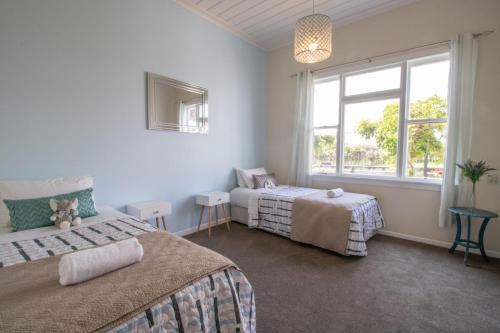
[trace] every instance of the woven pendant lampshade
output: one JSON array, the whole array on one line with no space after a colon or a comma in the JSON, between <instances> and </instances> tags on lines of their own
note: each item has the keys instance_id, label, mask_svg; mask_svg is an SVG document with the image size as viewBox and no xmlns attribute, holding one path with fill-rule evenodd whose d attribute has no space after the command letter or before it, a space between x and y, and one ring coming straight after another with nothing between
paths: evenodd
<instances>
[{"instance_id":1,"label":"woven pendant lampshade","mask_svg":"<svg viewBox=\"0 0 500 333\"><path fill-rule=\"evenodd\" d=\"M304 63L316 63L327 59L330 57L332 50L332 24L329 16L320 14L311 14L313 15L306 16L297 21L295 29L294 50L294 57L297 62Z\"/></svg>"}]
</instances>

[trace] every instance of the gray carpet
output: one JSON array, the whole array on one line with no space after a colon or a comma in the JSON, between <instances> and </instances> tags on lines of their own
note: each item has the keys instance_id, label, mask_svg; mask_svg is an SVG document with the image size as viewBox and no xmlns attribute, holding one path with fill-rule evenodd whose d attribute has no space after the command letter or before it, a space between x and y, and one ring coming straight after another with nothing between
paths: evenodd
<instances>
[{"instance_id":1,"label":"gray carpet","mask_svg":"<svg viewBox=\"0 0 500 333\"><path fill-rule=\"evenodd\" d=\"M451 256L445 249L379 235L368 241L368 258L343 257L311 246L303 245L263 231L250 229L238 223L232 223L230 233L222 226L212 229L212 239L208 241L207 230L185 237L190 240L219 252L231 259L242 269L256 290L257 332L474 332L500 332L500 263L497 259L487 264L478 256L472 256L468 269L463 264L463 252L457 252Z\"/></svg>"}]
</instances>

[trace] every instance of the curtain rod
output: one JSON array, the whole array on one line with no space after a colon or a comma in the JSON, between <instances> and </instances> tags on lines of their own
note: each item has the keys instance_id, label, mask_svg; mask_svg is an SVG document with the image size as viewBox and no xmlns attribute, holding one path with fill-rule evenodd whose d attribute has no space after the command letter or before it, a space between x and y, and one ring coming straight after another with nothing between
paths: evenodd
<instances>
[{"instance_id":1,"label":"curtain rod","mask_svg":"<svg viewBox=\"0 0 500 333\"><path fill-rule=\"evenodd\" d=\"M327 69L331 69L344 66L361 62L367 62L369 63L376 59L388 56L407 52L424 48L435 46L448 44L451 40L445 40L443 41L426 44L419 46L405 49L387 53L361 59L343 63L342 64L326 66L321 68L316 69L311 71L312 73L323 70ZM473 34L473 37L476 38L494 33L494 30L487 30L482 32ZM298 74L291 74L290 78L296 77Z\"/></svg>"}]
</instances>

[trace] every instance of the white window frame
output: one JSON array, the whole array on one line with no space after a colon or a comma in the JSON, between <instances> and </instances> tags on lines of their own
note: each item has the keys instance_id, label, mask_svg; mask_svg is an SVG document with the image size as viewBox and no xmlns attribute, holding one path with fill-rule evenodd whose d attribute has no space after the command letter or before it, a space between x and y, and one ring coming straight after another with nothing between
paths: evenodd
<instances>
[{"instance_id":1,"label":"white window frame","mask_svg":"<svg viewBox=\"0 0 500 333\"><path fill-rule=\"evenodd\" d=\"M440 190L441 179L406 177L407 167L406 158L407 154L408 132L409 125L417 123L438 123L447 122L447 119L425 119L413 120L409 119L409 95L411 90L410 83L410 67L425 64L449 60L449 51L447 47L438 48L404 54L394 58L332 70L315 75L314 84L339 79L339 117L337 126L321 126L313 127L313 134L315 129L337 129L336 145L337 143L335 173L313 173L313 179L319 180L334 179L341 182L358 183L367 181L373 185L387 185L387 181L392 181L391 186L415 188L433 190ZM344 132L345 104L374 101L391 98L400 100L399 115L396 176L381 176L377 175L344 173ZM345 82L347 77L400 66L401 72L400 88L345 96Z\"/></svg>"},{"instance_id":2,"label":"white window frame","mask_svg":"<svg viewBox=\"0 0 500 333\"><path fill-rule=\"evenodd\" d=\"M338 156L339 142L340 122L338 119L336 125L315 126L313 125L312 135L314 141L314 136L315 130L322 130L335 129L336 131L336 167L335 165L336 175L338 172L338 160L339 154ZM339 89L342 89L340 75L336 75L334 76L330 76L326 78L316 79L314 80L314 84L324 82L328 82L338 80L339 82ZM332 174L330 173L316 173L318 176L319 174L323 175ZM340 117L340 105L339 107L339 119ZM339 102L340 104L340 99Z\"/></svg>"}]
</instances>

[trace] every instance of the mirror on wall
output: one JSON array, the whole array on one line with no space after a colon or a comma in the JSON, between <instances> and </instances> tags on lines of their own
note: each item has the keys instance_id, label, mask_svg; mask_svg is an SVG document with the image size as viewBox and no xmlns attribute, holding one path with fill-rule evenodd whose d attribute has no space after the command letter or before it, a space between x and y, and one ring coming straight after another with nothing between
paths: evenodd
<instances>
[{"instance_id":1,"label":"mirror on wall","mask_svg":"<svg viewBox=\"0 0 500 333\"><path fill-rule=\"evenodd\" d=\"M208 90L204 88L152 73L147 73L148 117L148 129L195 133L208 133Z\"/></svg>"}]
</instances>

